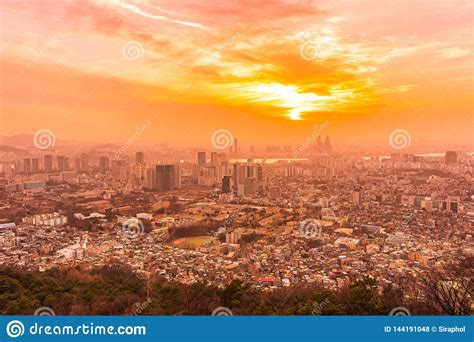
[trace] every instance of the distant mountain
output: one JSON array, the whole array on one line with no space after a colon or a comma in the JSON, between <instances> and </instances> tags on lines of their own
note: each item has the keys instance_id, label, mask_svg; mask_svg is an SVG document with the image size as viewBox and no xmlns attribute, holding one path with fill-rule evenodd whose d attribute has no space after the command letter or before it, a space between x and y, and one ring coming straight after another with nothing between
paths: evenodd
<instances>
[{"instance_id":1,"label":"distant mountain","mask_svg":"<svg viewBox=\"0 0 474 342\"><path fill-rule=\"evenodd\" d=\"M20 135L15 135L10 137L6 136L0 136L0 145L3 145L15 147L32 147L33 145L33 139L34 135L32 134L18 134Z\"/></svg>"},{"instance_id":2,"label":"distant mountain","mask_svg":"<svg viewBox=\"0 0 474 342\"><path fill-rule=\"evenodd\" d=\"M115 150L121 146L116 144L110 143L105 143L107 144L103 144L95 146L96 149L103 150Z\"/></svg>"},{"instance_id":3,"label":"distant mountain","mask_svg":"<svg viewBox=\"0 0 474 342\"><path fill-rule=\"evenodd\" d=\"M17 154L25 154L27 151L23 149L15 148L16 147L6 146L0 145L0 152L11 152Z\"/></svg>"},{"instance_id":4,"label":"distant mountain","mask_svg":"<svg viewBox=\"0 0 474 342\"><path fill-rule=\"evenodd\" d=\"M35 147L33 143L34 138L34 134L20 134L12 136L4 136L0 135L0 146L7 147L25 148L26 149ZM56 139L55 147L61 146L62 147L67 147L80 146L83 148L91 148L106 151L114 151L118 149L120 145L109 143L85 142L79 142L71 140L60 140Z\"/></svg>"}]
</instances>

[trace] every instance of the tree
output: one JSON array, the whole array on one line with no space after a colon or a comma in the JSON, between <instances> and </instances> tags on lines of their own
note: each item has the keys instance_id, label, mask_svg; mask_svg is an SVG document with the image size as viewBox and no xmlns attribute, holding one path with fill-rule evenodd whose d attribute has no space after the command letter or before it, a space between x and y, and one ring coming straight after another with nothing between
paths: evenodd
<instances>
[{"instance_id":1,"label":"tree","mask_svg":"<svg viewBox=\"0 0 474 342\"><path fill-rule=\"evenodd\" d=\"M349 296L347 306L349 310L348 314L359 315L375 315L380 314L380 306L377 300L377 291L376 280L373 278L367 277L362 280L358 280L354 283L349 286Z\"/></svg>"},{"instance_id":2,"label":"tree","mask_svg":"<svg viewBox=\"0 0 474 342\"><path fill-rule=\"evenodd\" d=\"M474 281L473 283L474 274L473 269L464 264L452 264L438 270L433 270L428 273L421 275L420 279L422 291L424 293L426 301L431 305L440 310L443 314L452 315L471 315L471 306L474 289Z\"/></svg>"}]
</instances>

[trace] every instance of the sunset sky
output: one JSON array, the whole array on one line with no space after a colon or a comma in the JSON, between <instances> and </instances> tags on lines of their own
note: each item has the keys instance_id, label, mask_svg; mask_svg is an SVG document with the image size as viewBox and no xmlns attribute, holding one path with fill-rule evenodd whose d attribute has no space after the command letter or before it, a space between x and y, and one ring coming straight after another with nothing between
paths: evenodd
<instances>
[{"instance_id":1,"label":"sunset sky","mask_svg":"<svg viewBox=\"0 0 474 342\"><path fill-rule=\"evenodd\" d=\"M150 119L151 125L140 138L143 143L166 141L207 145L214 130L227 129L245 144L296 144L306 139L314 130L316 125L329 122L322 135L329 134L336 145L361 144L388 145L387 140L392 130L403 129L410 133L414 146L420 141L473 145L473 1L424 0L372 1L357 0L297 1L236 0L222 1L133 0L19 1L0 1L0 135L32 134L41 129L50 129L58 139L88 141L123 142L133 135L139 125Z\"/></svg>"}]
</instances>

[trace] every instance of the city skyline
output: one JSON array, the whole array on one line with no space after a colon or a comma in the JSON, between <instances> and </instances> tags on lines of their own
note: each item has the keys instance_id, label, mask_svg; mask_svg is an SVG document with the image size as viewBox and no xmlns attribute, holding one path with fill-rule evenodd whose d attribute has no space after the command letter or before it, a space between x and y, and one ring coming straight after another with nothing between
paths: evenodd
<instances>
[{"instance_id":1,"label":"city skyline","mask_svg":"<svg viewBox=\"0 0 474 342\"><path fill-rule=\"evenodd\" d=\"M1 3L2 35L0 64L2 69L1 98L2 135L8 136L48 129L60 140L125 142L135 131L137 126L151 122L139 139L144 144L166 141L187 144L205 143L216 129L226 129L250 145L275 144L299 144L312 134L314 126L329 122L322 134L330 136L341 145L387 146L388 137L394 130L401 129L409 133L413 144L422 141L468 146L473 146L472 87L472 3L465 1L441 2L421 1L414 4L407 1L396 2L389 11L373 2L311 1L250 2L234 1L222 5L214 2L128 1L107 1L67 2L58 7L52 0L26 6L14 1ZM421 10L424 16L423 28L417 18Z\"/></svg>"}]
</instances>

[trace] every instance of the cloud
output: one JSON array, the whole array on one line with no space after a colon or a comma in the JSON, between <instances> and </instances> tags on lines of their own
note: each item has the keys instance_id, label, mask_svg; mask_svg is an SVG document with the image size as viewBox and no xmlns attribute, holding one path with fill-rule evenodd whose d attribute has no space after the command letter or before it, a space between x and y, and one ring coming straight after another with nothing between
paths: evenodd
<instances>
[{"instance_id":1,"label":"cloud","mask_svg":"<svg viewBox=\"0 0 474 342\"><path fill-rule=\"evenodd\" d=\"M204 28L204 25L198 23L180 20L170 18L165 16L152 14L144 11L136 5L127 3L123 1L117 0L113 0L113 3L122 8L130 11L134 13L150 19L159 20L173 23L185 26L199 28ZM163 12L161 8L159 9Z\"/></svg>"},{"instance_id":2,"label":"cloud","mask_svg":"<svg viewBox=\"0 0 474 342\"><path fill-rule=\"evenodd\" d=\"M440 51L439 50L439 54L443 59L447 59L458 58L470 55L470 50L464 49L457 47L450 47L452 48L447 48Z\"/></svg>"}]
</instances>

